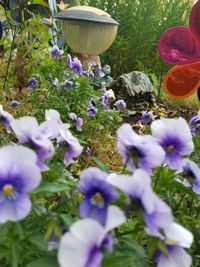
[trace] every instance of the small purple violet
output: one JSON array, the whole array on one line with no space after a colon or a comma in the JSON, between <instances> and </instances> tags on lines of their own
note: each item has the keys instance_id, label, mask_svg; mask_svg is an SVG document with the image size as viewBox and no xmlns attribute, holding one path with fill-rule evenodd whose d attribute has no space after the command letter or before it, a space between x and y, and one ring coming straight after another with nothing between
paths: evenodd
<instances>
[{"instance_id":1,"label":"small purple violet","mask_svg":"<svg viewBox=\"0 0 200 267\"><path fill-rule=\"evenodd\" d=\"M59 49L57 45L52 46L54 47L49 48L50 56L52 58L56 57L54 58L59 59L60 59L61 55L65 52L64 51Z\"/></svg>"},{"instance_id":2,"label":"small purple violet","mask_svg":"<svg viewBox=\"0 0 200 267\"><path fill-rule=\"evenodd\" d=\"M181 172L182 172L185 178L182 183L187 187L192 189L196 194L200 195L200 169L195 162L192 161L188 159L183 159L183 163Z\"/></svg>"},{"instance_id":3,"label":"small purple violet","mask_svg":"<svg viewBox=\"0 0 200 267\"><path fill-rule=\"evenodd\" d=\"M90 156L92 151L93 150L89 147L86 147L86 152L87 156Z\"/></svg>"},{"instance_id":4,"label":"small purple violet","mask_svg":"<svg viewBox=\"0 0 200 267\"><path fill-rule=\"evenodd\" d=\"M82 118L78 117L77 116L75 113L69 113L69 118L74 121L76 122L76 127L77 131L82 131L82 128L83 122Z\"/></svg>"},{"instance_id":5,"label":"small purple violet","mask_svg":"<svg viewBox=\"0 0 200 267\"><path fill-rule=\"evenodd\" d=\"M200 135L200 110L197 115L190 119L192 120L189 121L189 125L192 135L192 136L196 136Z\"/></svg>"},{"instance_id":6,"label":"small purple violet","mask_svg":"<svg viewBox=\"0 0 200 267\"><path fill-rule=\"evenodd\" d=\"M151 125L151 129L152 133L153 136L162 147L166 153L165 156L164 162L169 165L172 169L180 169L182 165L182 157L186 155L188 155L193 151L194 147L191 134L190 129L187 123L183 118L173 119L166 119L162 118L153 122Z\"/></svg>"},{"instance_id":7,"label":"small purple violet","mask_svg":"<svg viewBox=\"0 0 200 267\"><path fill-rule=\"evenodd\" d=\"M156 116L154 116L152 111L146 112L148 111L144 111L142 114L142 115L139 121L140 122L144 124L146 124L153 121L154 120Z\"/></svg>"},{"instance_id":8,"label":"small purple violet","mask_svg":"<svg viewBox=\"0 0 200 267\"><path fill-rule=\"evenodd\" d=\"M12 132L11 131L10 129L11 121L14 120L13 116L9 113L3 110L3 108L1 104L0 106L0 121L1 119L3 123L6 131L8 133Z\"/></svg>"},{"instance_id":9,"label":"small purple violet","mask_svg":"<svg viewBox=\"0 0 200 267\"><path fill-rule=\"evenodd\" d=\"M87 110L86 113L87 116L94 116L92 117L96 116L96 115L98 111L97 107L96 109L91 103L90 106Z\"/></svg>"},{"instance_id":10,"label":"small purple violet","mask_svg":"<svg viewBox=\"0 0 200 267\"><path fill-rule=\"evenodd\" d=\"M64 158L64 162L67 166L72 163L74 162L74 158L77 158L82 152L83 148L80 144L77 138L74 137L68 129L61 129L57 138L57 142L59 146L59 147L63 148L65 154Z\"/></svg>"},{"instance_id":11,"label":"small purple violet","mask_svg":"<svg viewBox=\"0 0 200 267\"><path fill-rule=\"evenodd\" d=\"M104 227L96 221L88 218L80 220L76 222L72 225L67 233L65 233L61 239L58 251L58 260L60 267L102 267L103 254L102 249L106 249L110 253L112 253L113 247L113 240L112 236L108 234L109 231L117 227L125 222L125 217L123 213L119 208L111 205L108 209L108 213L105 227Z\"/></svg>"},{"instance_id":12,"label":"small purple violet","mask_svg":"<svg viewBox=\"0 0 200 267\"><path fill-rule=\"evenodd\" d=\"M10 106L13 108L15 108L20 105L20 101L19 103L17 100L13 100L10 102Z\"/></svg>"},{"instance_id":13,"label":"small purple violet","mask_svg":"<svg viewBox=\"0 0 200 267\"><path fill-rule=\"evenodd\" d=\"M108 205L117 199L118 195L114 187L106 181L108 174L94 167L89 167L91 168L86 169L81 173L79 183L79 189L81 193L85 196L85 199L81 202L79 211L82 218L90 218L98 221L100 224L105 225L108 209Z\"/></svg>"},{"instance_id":14,"label":"small purple violet","mask_svg":"<svg viewBox=\"0 0 200 267\"><path fill-rule=\"evenodd\" d=\"M69 90L72 90L73 82L69 80L65 80L63 84L63 86Z\"/></svg>"},{"instance_id":15,"label":"small purple violet","mask_svg":"<svg viewBox=\"0 0 200 267\"><path fill-rule=\"evenodd\" d=\"M41 180L41 175L39 167L36 164L37 160L37 156L31 149L21 146L9 146L11 145L0 148L0 159L1 157L0 166L0 210L1 208L0 217L0 224L5 223L8 221L12 221L15 222L24 219L29 213L31 209L31 201L28 195L29 191L30 192L38 186Z\"/></svg>"},{"instance_id":16,"label":"small purple violet","mask_svg":"<svg viewBox=\"0 0 200 267\"><path fill-rule=\"evenodd\" d=\"M114 105L118 110L122 110L126 109L126 103L122 98L121 100L117 100L114 104Z\"/></svg>"},{"instance_id":17,"label":"small purple violet","mask_svg":"<svg viewBox=\"0 0 200 267\"><path fill-rule=\"evenodd\" d=\"M37 82L36 78L32 77L28 80L28 88L27 86L28 90L34 90L32 89L36 88Z\"/></svg>"},{"instance_id":18,"label":"small purple violet","mask_svg":"<svg viewBox=\"0 0 200 267\"><path fill-rule=\"evenodd\" d=\"M165 153L161 146L158 144L154 138L148 135L140 136L134 132L129 124L124 124L117 130L118 140L118 145L117 143L118 152L122 155L123 159L123 163L129 167L133 171L138 168L143 169L149 173L151 173L153 168L161 165L165 157Z\"/></svg>"}]
</instances>

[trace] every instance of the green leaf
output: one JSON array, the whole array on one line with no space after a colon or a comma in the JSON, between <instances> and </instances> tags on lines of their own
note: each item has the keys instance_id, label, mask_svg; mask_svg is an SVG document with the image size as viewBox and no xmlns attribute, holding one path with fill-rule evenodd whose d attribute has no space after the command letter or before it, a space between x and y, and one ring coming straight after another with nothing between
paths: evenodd
<instances>
[{"instance_id":1,"label":"green leaf","mask_svg":"<svg viewBox=\"0 0 200 267\"><path fill-rule=\"evenodd\" d=\"M58 265L56 257L52 256L50 256L48 257L39 259L32 262L25 266L28 267L59 267L59 265Z\"/></svg>"},{"instance_id":2,"label":"green leaf","mask_svg":"<svg viewBox=\"0 0 200 267\"><path fill-rule=\"evenodd\" d=\"M92 158L94 162L99 168L105 172L109 173L109 170L107 166L96 157L92 157Z\"/></svg>"},{"instance_id":3,"label":"green leaf","mask_svg":"<svg viewBox=\"0 0 200 267\"><path fill-rule=\"evenodd\" d=\"M38 188L33 191L32 192L31 194L43 193L47 192L48 193L54 193L63 191L67 190L67 186L66 184L62 184L46 183L42 183Z\"/></svg>"},{"instance_id":4,"label":"green leaf","mask_svg":"<svg viewBox=\"0 0 200 267\"><path fill-rule=\"evenodd\" d=\"M34 235L30 237L29 240L32 244L36 245L41 251L47 251L48 248L47 243L42 236L38 235Z\"/></svg>"},{"instance_id":5,"label":"green leaf","mask_svg":"<svg viewBox=\"0 0 200 267\"><path fill-rule=\"evenodd\" d=\"M60 216L64 222L67 227L69 227L73 224L74 220L74 218L69 214L61 214Z\"/></svg>"},{"instance_id":6,"label":"green leaf","mask_svg":"<svg viewBox=\"0 0 200 267\"><path fill-rule=\"evenodd\" d=\"M47 3L43 0L32 0L32 4L37 4L47 7L49 7Z\"/></svg>"},{"instance_id":7,"label":"green leaf","mask_svg":"<svg viewBox=\"0 0 200 267\"><path fill-rule=\"evenodd\" d=\"M11 248L11 265L12 267L16 267L18 266L19 256L19 251L17 243L13 242Z\"/></svg>"}]
</instances>

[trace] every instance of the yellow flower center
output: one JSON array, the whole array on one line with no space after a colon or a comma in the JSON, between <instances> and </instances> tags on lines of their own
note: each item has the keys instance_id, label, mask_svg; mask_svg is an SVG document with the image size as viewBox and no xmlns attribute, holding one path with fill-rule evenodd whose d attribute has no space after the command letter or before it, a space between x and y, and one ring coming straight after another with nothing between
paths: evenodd
<instances>
[{"instance_id":1,"label":"yellow flower center","mask_svg":"<svg viewBox=\"0 0 200 267\"><path fill-rule=\"evenodd\" d=\"M97 192L93 197L92 196L91 202L93 205L97 205L98 207L103 208L104 204L104 200L101 194Z\"/></svg>"},{"instance_id":2,"label":"yellow flower center","mask_svg":"<svg viewBox=\"0 0 200 267\"><path fill-rule=\"evenodd\" d=\"M168 152L169 153L174 151L174 146L170 145L166 148L166 152Z\"/></svg>"},{"instance_id":3,"label":"yellow flower center","mask_svg":"<svg viewBox=\"0 0 200 267\"><path fill-rule=\"evenodd\" d=\"M9 196L13 194L14 190L13 186L9 184L7 184L3 187L3 191L2 189L4 195Z\"/></svg>"},{"instance_id":4,"label":"yellow flower center","mask_svg":"<svg viewBox=\"0 0 200 267\"><path fill-rule=\"evenodd\" d=\"M96 193L94 197L95 202L97 203L101 203L103 200L103 199L100 193Z\"/></svg>"}]
</instances>

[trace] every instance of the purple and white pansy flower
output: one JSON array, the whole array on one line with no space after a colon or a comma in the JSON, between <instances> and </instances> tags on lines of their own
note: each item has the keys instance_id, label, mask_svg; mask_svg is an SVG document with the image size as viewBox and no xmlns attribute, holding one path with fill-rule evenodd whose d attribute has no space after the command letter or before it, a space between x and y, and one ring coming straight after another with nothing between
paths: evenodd
<instances>
[{"instance_id":1,"label":"purple and white pansy flower","mask_svg":"<svg viewBox=\"0 0 200 267\"><path fill-rule=\"evenodd\" d=\"M4 223L8 221L13 221L13 222L24 219L29 213L31 209L31 201L28 195L29 191L30 192L38 186L41 180L41 174L40 169L37 165L37 157L35 153L30 149L22 146L14 146L8 145L0 148L0 159L1 157L0 166L0 224Z\"/></svg>"},{"instance_id":2,"label":"purple and white pansy flower","mask_svg":"<svg viewBox=\"0 0 200 267\"><path fill-rule=\"evenodd\" d=\"M82 131L82 128L83 122L82 118L78 117L75 113L69 113L69 118L74 121L76 122L76 127L77 131Z\"/></svg>"},{"instance_id":3,"label":"purple and white pansy flower","mask_svg":"<svg viewBox=\"0 0 200 267\"><path fill-rule=\"evenodd\" d=\"M11 121L14 119L12 115L8 112L4 111L2 105L0 105L0 121L1 119L3 123L5 128L6 132L9 132L7 133L11 132L10 127Z\"/></svg>"},{"instance_id":4,"label":"purple and white pansy flower","mask_svg":"<svg viewBox=\"0 0 200 267\"><path fill-rule=\"evenodd\" d=\"M138 168L143 169L149 173L151 173L153 168L161 165L165 157L165 153L161 146L158 144L154 138L148 135L141 136L134 132L129 124L124 124L117 130L118 140L117 148L123 159L123 163L129 167L133 171Z\"/></svg>"},{"instance_id":5,"label":"purple and white pansy flower","mask_svg":"<svg viewBox=\"0 0 200 267\"><path fill-rule=\"evenodd\" d=\"M146 226L145 229L148 234L163 239L163 235L161 234L161 230L165 229L165 228L170 226L172 222L172 215L170 207L153 192L151 186L151 179L147 173L143 170L137 169L134 174L131 176L123 174L120 175L116 174L110 174L107 179L107 182L119 189L123 192L136 204L136 208L142 210L145 223Z\"/></svg>"},{"instance_id":6,"label":"purple and white pansy flower","mask_svg":"<svg viewBox=\"0 0 200 267\"><path fill-rule=\"evenodd\" d=\"M125 217L122 211L118 207L114 206L110 206L108 209L107 219L106 220L105 226L103 226L96 221L88 218L76 222L70 227L69 232L65 233L61 239L58 251L58 261L61 267L102 267L103 254L102 249L106 249L110 253L112 253L113 245L113 240L112 236L108 234L111 230L119 226L125 222Z\"/></svg>"},{"instance_id":7,"label":"purple and white pansy flower","mask_svg":"<svg viewBox=\"0 0 200 267\"><path fill-rule=\"evenodd\" d=\"M69 130L67 129L61 129L57 138L57 142L60 148L62 148L64 151L64 162L67 166L72 163L74 162L74 158L77 158L82 152L83 148L80 144L77 138L73 136Z\"/></svg>"},{"instance_id":8,"label":"purple and white pansy flower","mask_svg":"<svg viewBox=\"0 0 200 267\"><path fill-rule=\"evenodd\" d=\"M192 118L191 119L189 122L189 126L192 134L193 136L197 136L200 135L200 110L197 115Z\"/></svg>"},{"instance_id":9,"label":"purple and white pansy flower","mask_svg":"<svg viewBox=\"0 0 200 267\"><path fill-rule=\"evenodd\" d=\"M99 169L94 167L91 167L81 172L79 183L79 190L85 197L83 201L81 202L79 211L82 218L90 218L96 220L103 225L105 225L108 209L108 205L113 202L119 197L114 187L106 181L108 174Z\"/></svg>"},{"instance_id":10,"label":"purple and white pansy flower","mask_svg":"<svg viewBox=\"0 0 200 267\"><path fill-rule=\"evenodd\" d=\"M48 121L44 122L43 124L39 125L35 117L26 116L18 119L12 120L11 125L11 127L17 138L21 144L25 144L29 146L34 149L38 157L38 164L41 168L43 170L48 170L48 169L47 165L43 162L47 159L50 158L54 155L54 147L50 140L48 139L53 138L58 135L58 129L52 125L52 122Z\"/></svg>"},{"instance_id":11,"label":"purple and white pansy flower","mask_svg":"<svg viewBox=\"0 0 200 267\"><path fill-rule=\"evenodd\" d=\"M49 48L50 56L52 58L60 59L62 54L64 53L64 51L59 49L57 45L52 46L54 47Z\"/></svg>"},{"instance_id":12,"label":"purple and white pansy flower","mask_svg":"<svg viewBox=\"0 0 200 267\"><path fill-rule=\"evenodd\" d=\"M165 243L167 247L168 255L164 255L162 252L155 253L157 254L155 258L157 263L157 267L190 267L192 264L192 259L190 255L186 252L184 248L190 248L192 244L193 240L193 236L191 232L186 229L182 226L176 223L172 223L169 228L164 229L165 239Z\"/></svg>"},{"instance_id":13,"label":"purple and white pansy flower","mask_svg":"<svg viewBox=\"0 0 200 267\"><path fill-rule=\"evenodd\" d=\"M183 175L185 179L182 181L178 179L178 181L185 185L187 187L193 190L196 194L200 195L200 169L195 162L194 162L189 159L183 159L183 161L182 168L177 172L180 173L180 171Z\"/></svg>"},{"instance_id":14,"label":"purple and white pansy flower","mask_svg":"<svg viewBox=\"0 0 200 267\"><path fill-rule=\"evenodd\" d=\"M164 118L157 120L152 123L151 126L152 135L156 138L157 142L161 145L165 152L165 157L164 162L169 165L172 169L177 169L181 168L182 164L182 157L188 155L193 151L194 147L194 146L190 129L187 123L183 118L173 119L167 119Z\"/></svg>"}]
</instances>

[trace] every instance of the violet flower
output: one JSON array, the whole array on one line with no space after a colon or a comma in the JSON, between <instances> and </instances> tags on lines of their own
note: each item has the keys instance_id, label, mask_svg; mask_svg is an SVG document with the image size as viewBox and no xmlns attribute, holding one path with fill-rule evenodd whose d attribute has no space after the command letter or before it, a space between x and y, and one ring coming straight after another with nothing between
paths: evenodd
<instances>
[{"instance_id":1,"label":"violet flower","mask_svg":"<svg viewBox=\"0 0 200 267\"><path fill-rule=\"evenodd\" d=\"M72 90L73 82L68 80L65 80L63 84L65 88L68 88L68 90Z\"/></svg>"},{"instance_id":2,"label":"violet flower","mask_svg":"<svg viewBox=\"0 0 200 267\"><path fill-rule=\"evenodd\" d=\"M77 57L74 57L72 63L71 70L72 68L73 73L78 75L82 73L82 65L80 61Z\"/></svg>"},{"instance_id":3,"label":"violet flower","mask_svg":"<svg viewBox=\"0 0 200 267\"><path fill-rule=\"evenodd\" d=\"M162 118L153 122L151 125L152 134L165 151L166 152L164 162L169 165L172 169L180 169L182 164L182 157L186 155L188 155L193 151L194 147L191 134L190 129L187 123L183 118L173 119L166 119Z\"/></svg>"},{"instance_id":4,"label":"violet flower","mask_svg":"<svg viewBox=\"0 0 200 267\"><path fill-rule=\"evenodd\" d=\"M72 163L74 162L74 158L77 158L82 152L83 148L80 144L77 138L74 137L68 129L61 129L59 133L59 135L57 139L57 142L60 148L61 147L65 151L64 162L67 166Z\"/></svg>"},{"instance_id":5,"label":"violet flower","mask_svg":"<svg viewBox=\"0 0 200 267\"><path fill-rule=\"evenodd\" d=\"M98 221L100 224L105 225L108 209L108 205L117 199L118 195L114 187L105 181L108 175L108 174L94 167L89 167L91 168L86 169L81 173L79 183L79 189L81 193L85 196L85 199L81 202L79 211L82 218L90 218Z\"/></svg>"},{"instance_id":6,"label":"violet flower","mask_svg":"<svg viewBox=\"0 0 200 267\"><path fill-rule=\"evenodd\" d=\"M50 140L49 141L49 137L53 137L57 136L58 132L58 129L52 125L50 128L49 124L53 123L51 122L46 122L42 124L39 126L37 121L34 117L26 116L24 117L19 118L21 119L16 119L11 122L11 127L17 138L21 144L26 144L28 145L36 151L38 158L38 167L39 165L42 170L48 170L48 169L47 165L43 162L47 159L50 158L54 155L54 147ZM48 126L48 130L47 132L47 128ZM45 135L48 134L48 136Z\"/></svg>"},{"instance_id":7,"label":"violet flower","mask_svg":"<svg viewBox=\"0 0 200 267\"><path fill-rule=\"evenodd\" d=\"M193 136L198 136L200 133L200 110L197 115L190 119L192 120L189 121L189 125L192 135Z\"/></svg>"},{"instance_id":8,"label":"violet flower","mask_svg":"<svg viewBox=\"0 0 200 267\"><path fill-rule=\"evenodd\" d=\"M36 88L37 82L35 78L33 77L31 77L28 81L28 88L27 86L28 90L34 90L32 89Z\"/></svg>"},{"instance_id":9,"label":"violet flower","mask_svg":"<svg viewBox=\"0 0 200 267\"><path fill-rule=\"evenodd\" d=\"M19 103L17 100L13 100L10 102L10 106L13 108L15 108L20 105L20 101Z\"/></svg>"},{"instance_id":10,"label":"violet flower","mask_svg":"<svg viewBox=\"0 0 200 267\"><path fill-rule=\"evenodd\" d=\"M153 121L154 120L156 116L154 116L152 111L146 112L148 111L144 111L142 114L142 115L139 121L140 122L144 124L146 124Z\"/></svg>"},{"instance_id":11,"label":"violet flower","mask_svg":"<svg viewBox=\"0 0 200 267\"><path fill-rule=\"evenodd\" d=\"M76 124L77 131L82 131L82 128L83 122L82 118L78 117L77 116L75 113L69 113L69 118L77 123Z\"/></svg>"},{"instance_id":12,"label":"violet flower","mask_svg":"<svg viewBox=\"0 0 200 267\"><path fill-rule=\"evenodd\" d=\"M121 100L117 100L114 104L114 105L118 110L122 110L126 109L126 103L122 98Z\"/></svg>"},{"instance_id":13,"label":"violet flower","mask_svg":"<svg viewBox=\"0 0 200 267\"><path fill-rule=\"evenodd\" d=\"M139 168L143 169L149 173L151 173L153 168L161 165L165 156L165 153L161 146L157 143L153 137L147 135L145 136L140 136L134 132L129 124L124 124L117 130L118 140L118 145L117 143L118 152L122 155L123 159L123 163L129 167L132 170Z\"/></svg>"},{"instance_id":14,"label":"violet flower","mask_svg":"<svg viewBox=\"0 0 200 267\"><path fill-rule=\"evenodd\" d=\"M186 248L190 248L193 241L193 237L192 233L180 225L176 223L172 223L168 229L167 227L164 231L165 237L165 244L167 245L168 255L164 255L162 252L158 252L155 258L157 262L157 267L190 267L192 264L192 259L190 255L183 249Z\"/></svg>"},{"instance_id":15,"label":"violet flower","mask_svg":"<svg viewBox=\"0 0 200 267\"><path fill-rule=\"evenodd\" d=\"M14 120L13 116L9 113L3 110L3 108L1 104L0 106L0 121L1 119L3 123L5 128L6 132L10 133L11 132L10 127L11 121Z\"/></svg>"},{"instance_id":16,"label":"violet flower","mask_svg":"<svg viewBox=\"0 0 200 267\"><path fill-rule=\"evenodd\" d=\"M182 171L185 178L182 183L187 187L192 189L196 194L200 195L200 169L195 162L192 161L188 159L183 159Z\"/></svg>"},{"instance_id":17,"label":"violet flower","mask_svg":"<svg viewBox=\"0 0 200 267\"><path fill-rule=\"evenodd\" d=\"M119 208L111 205L108 209L108 213L105 228L97 222L91 219L83 219L76 222L71 226L69 232L65 233L61 239L58 251L58 260L60 267L102 267L103 254L102 249L106 249L110 253L112 253L113 245L113 240L112 236L108 234L109 231L117 227L125 222L125 217L123 213Z\"/></svg>"},{"instance_id":18,"label":"violet flower","mask_svg":"<svg viewBox=\"0 0 200 267\"><path fill-rule=\"evenodd\" d=\"M31 201L28 195L29 191L30 192L38 186L41 180L41 175L39 167L36 165L37 157L35 153L31 149L21 146L9 146L11 145L0 148L0 159L1 157L0 166L0 210L1 208L0 217L0 224L4 223L8 221L13 221L13 222L24 219L29 213L31 209Z\"/></svg>"},{"instance_id":19,"label":"violet flower","mask_svg":"<svg viewBox=\"0 0 200 267\"><path fill-rule=\"evenodd\" d=\"M89 108L87 109L86 114L88 116L94 116L92 117L96 116L96 115L98 111L98 109L96 108L91 104Z\"/></svg>"},{"instance_id":20,"label":"violet flower","mask_svg":"<svg viewBox=\"0 0 200 267\"><path fill-rule=\"evenodd\" d=\"M61 55L65 52L64 51L59 49L57 45L52 46L54 47L49 48L50 56L52 58L56 57L54 58L59 59L60 59Z\"/></svg>"},{"instance_id":21,"label":"violet flower","mask_svg":"<svg viewBox=\"0 0 200 267\"><path fill-rule=\"evenodd\" d=\"M92 151L90 147L88 147L87 146L86 151L87 156L90 156Z\"/></svg>"},{"instance_id":22,"label":"violet flower","mask_svg":"<svg viewBox=\"0 0 200 267\"><path fill-rule=\"evenodd\" d=\"M148 234L163 239L163 235L161 234L161 230L165 229L165 228L170 226L172 222L172 215L171 210L167 204L163 201L152 191L151 184L151 179L145 171L137 169L133 176L112 174L107 177L107 182L114 186L118 188L128 196L132 199L133 203L135 203L137 208L139 208L143 213L144 220L146 225L145 229Z\"/></svg>"}]
</instances>

